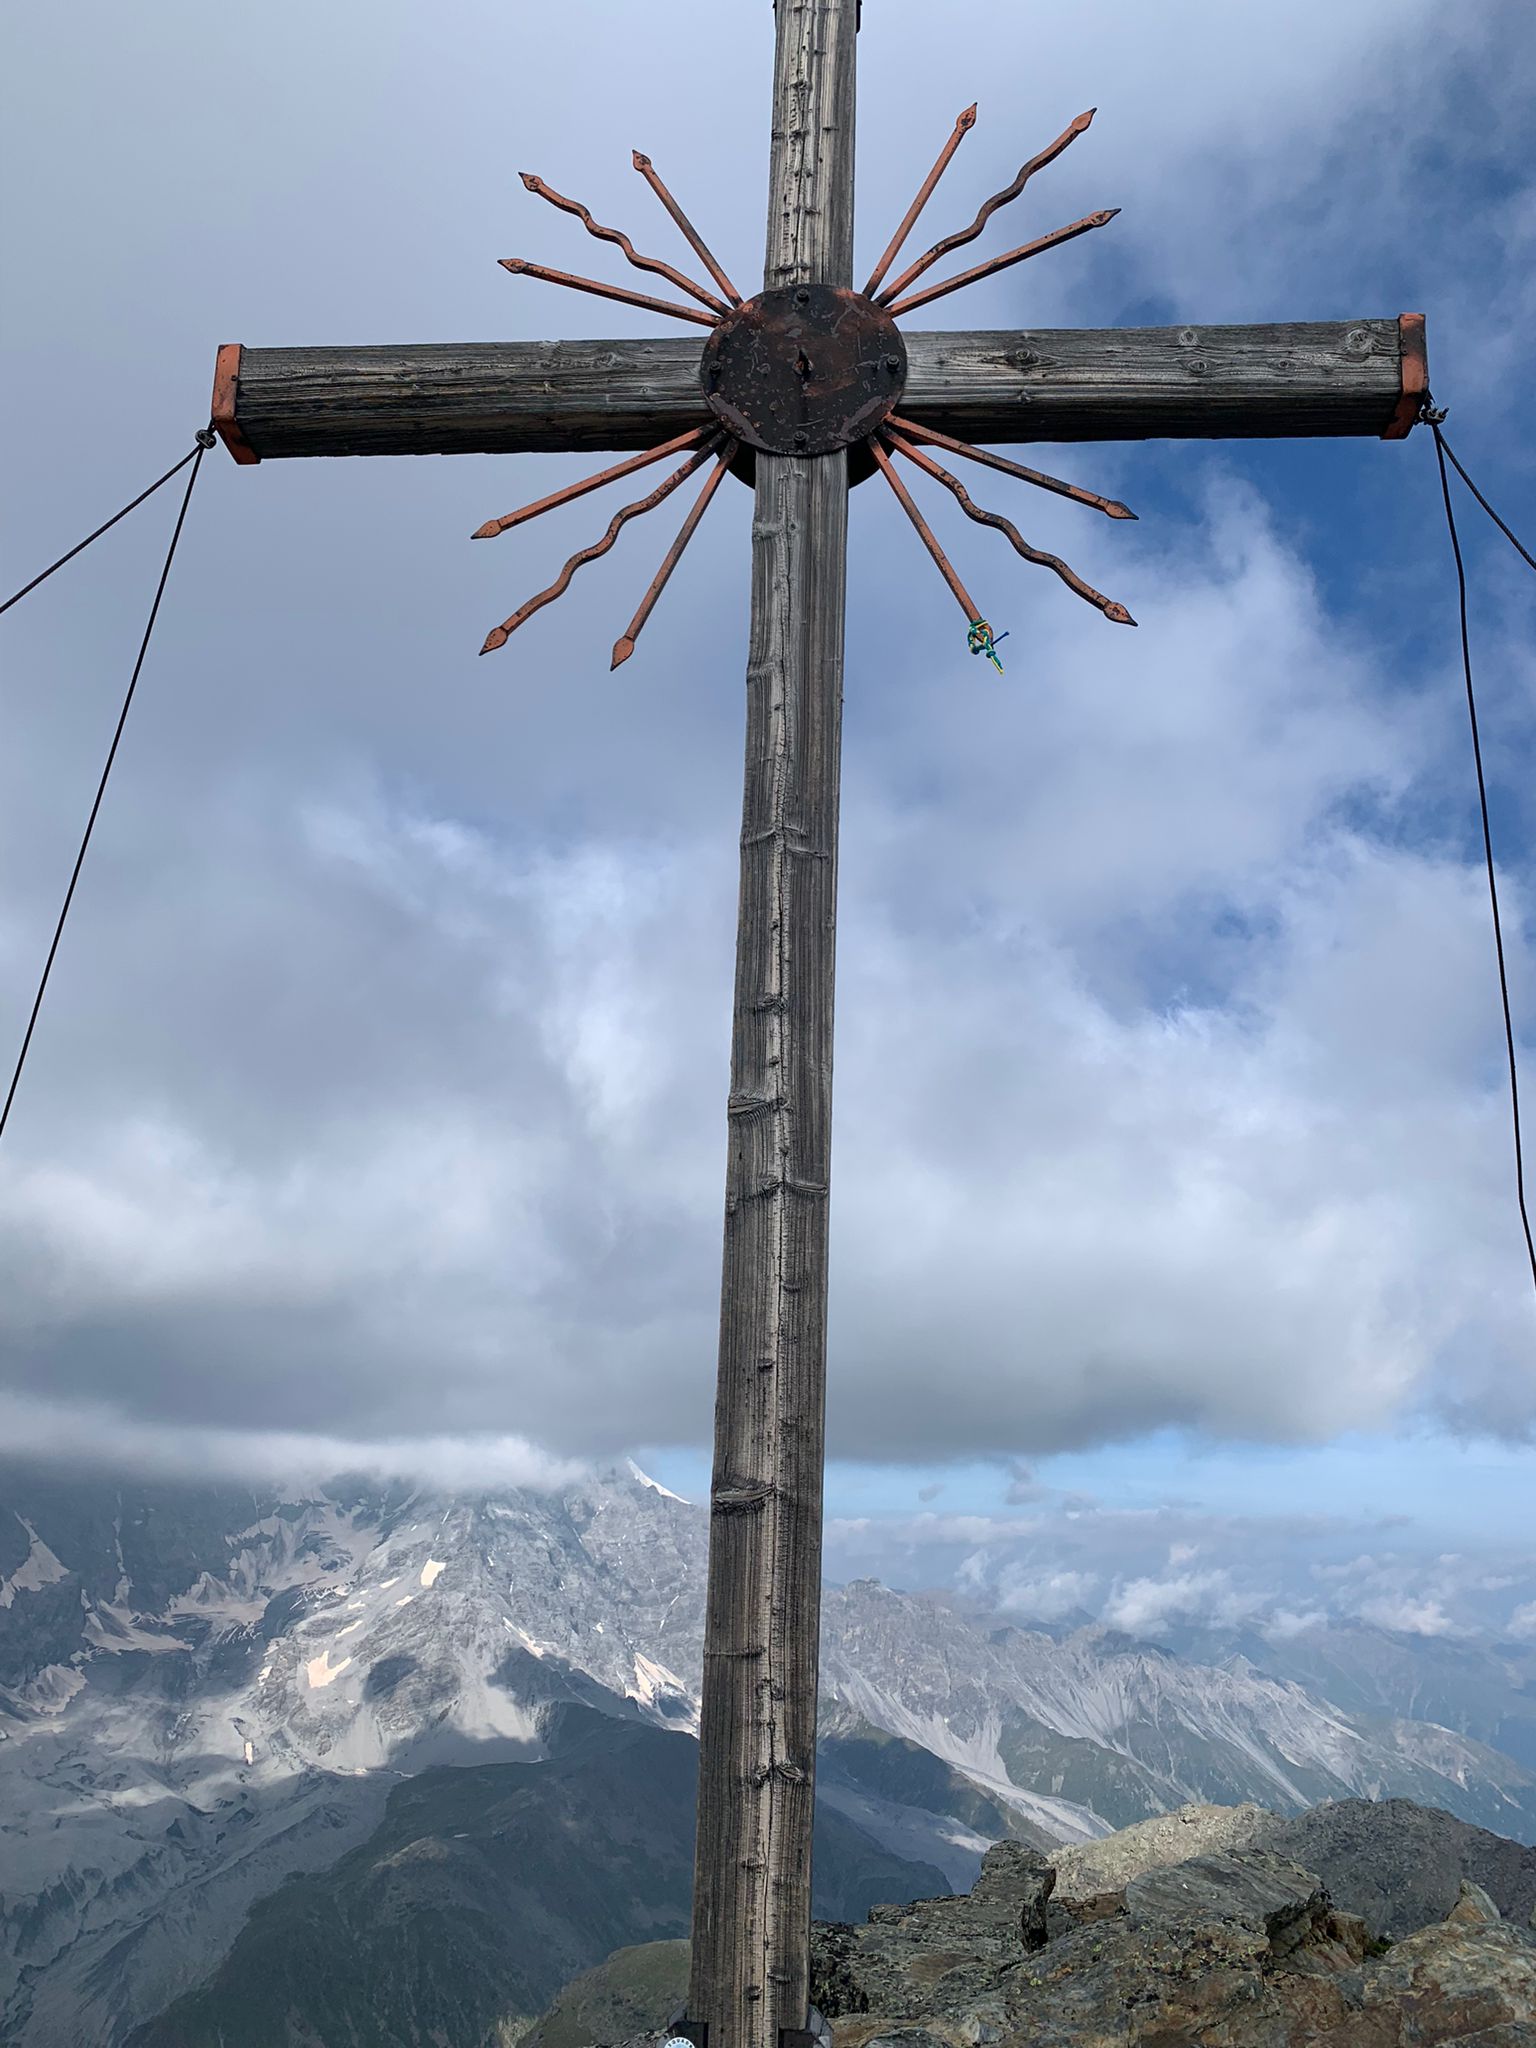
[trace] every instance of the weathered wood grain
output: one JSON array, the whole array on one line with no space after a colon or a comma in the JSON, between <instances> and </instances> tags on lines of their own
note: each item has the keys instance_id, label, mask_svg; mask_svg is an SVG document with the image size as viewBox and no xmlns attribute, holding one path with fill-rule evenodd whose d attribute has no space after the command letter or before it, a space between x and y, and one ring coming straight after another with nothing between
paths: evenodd
<instances>
[{"instance_id":1,"label":"weathered wood grain","mask_svg":"<svg viewBox=\"0 0 1536 2048\"><path fill-rule=\"evenodd\" d=\"M480 452L611 451L649 447L708 418L698 378L702 341L670 336L652 341L558 341L315 348L244 348L234 402L236 422L259 458Z\"/></svg>"},{"instance_id":2,"label":"weathered wood grain","mask_svg":"<svg viewBox=\"0 0 1536 2048\"><path fill-rule=\"evenodd\" d=\"M1400 330L1395 318L1261 326L916 333L906 336L910 371L900 410L941 431L984 442L1381 434L1391 417L1402 386ZM260 458L558 450L606 452L653 446L706 417L698 380L701 341L671 335L653 340L481 343L393 347L245 348L240 359L234 419Z\"/></svg>"},{"instance_id":3,"label":"weathered wood grain","mask_svg":"<svg viewBox=\"0 0 1536 2048\"><path fill-rule=\"evenodd\" d=\"M923 334L908 339L909 375L901 410L922 423L979 443L1381 434L1390 422L1402 387L1400 328L1396 318L1278 325Z\"/></svg>"},{"instance_id":4,"label":"weathered wood grain","mask_svg":"<svg viewBox=\"0 0 1536 2048\"><path fill-rule=\"evenodd\" d=\"M701 1729L701 1759L688 2018L708 2025L710 2048L779 2048L779 2029L806 2025L820 1593L836 881L847 524L847 458L757 455L738 945L733 1030L722 1300ZM851 282L856 0L778 0L766 284Z\"/></svg>"}]
</instances>

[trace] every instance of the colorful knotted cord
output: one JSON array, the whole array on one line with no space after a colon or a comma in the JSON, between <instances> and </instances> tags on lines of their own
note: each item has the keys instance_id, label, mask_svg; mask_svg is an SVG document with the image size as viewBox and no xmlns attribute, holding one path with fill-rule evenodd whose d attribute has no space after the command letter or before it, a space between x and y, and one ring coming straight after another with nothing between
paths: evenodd
<instances>
[{"instance_id":1,"label":"colorful knotted cord","mask_svg":"<svg viewBox=\"0 0 1536 2048\"><path fill-rule=\"evenodd\" d=\"M984 619L979 618L972 621L968 630L967 644L971 655L985 654L1001 675L1004 669L996 651L999 641L1009 636L1006 630L1001 636L994 636L992 628Z\"/></svg>"}]
</instances>

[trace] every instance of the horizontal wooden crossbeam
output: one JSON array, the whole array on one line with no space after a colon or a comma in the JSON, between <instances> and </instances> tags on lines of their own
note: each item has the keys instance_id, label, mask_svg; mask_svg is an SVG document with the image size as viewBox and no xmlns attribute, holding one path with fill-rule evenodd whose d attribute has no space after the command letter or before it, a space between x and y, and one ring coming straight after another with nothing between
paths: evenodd
<instances>
[{"instance_id":1,"label":"horizontal wooden crossbeam","mask_svg":"<svg viewBox=\"0 0 1536 2048\"><path fill-rule=\"evenodd\" d=\"M980 443L1344 435L1396 437L1410 428L1426 386L1422 318L1215 327L914 333L906 336L908 375L901 411L922 424ZM214 421L237 460L452 452L611 451L649 447L706 419L698 378L701 342L671 336L652 340L528 342L220 350Z\"/></svg>"}]
</instances>

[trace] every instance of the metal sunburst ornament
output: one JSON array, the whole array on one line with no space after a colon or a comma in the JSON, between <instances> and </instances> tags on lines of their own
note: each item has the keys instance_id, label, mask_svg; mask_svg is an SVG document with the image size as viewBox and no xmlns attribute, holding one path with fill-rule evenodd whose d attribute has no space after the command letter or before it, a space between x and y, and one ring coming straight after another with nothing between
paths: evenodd
<instances>
[{"instance_id":1,"label":"metal sunburst ornament","mask_svg":"<svg viewBox=\"0 0 1536 2048\"><path fill-rule=\"evenodd\" d=\"M983 204L969 226L936 242L887 285L885 278L977 113L974 104L963 112L861 293L823 284L766 290L745 302L643 153L631 158L717 287L712 291L662 260L637 253L627 234L597 223L584 205L524 172L524 187L580 220L590 234L619 247L631 265L667 279L704 310L513 258L500 260L506 270L680 318L710 329L700 369L700 425L478 528L474 539L489 538L678 453L686 458L647 495L619 509L601 539L570 557L557 578L488 634L481 653L500 648L525 621L564 593L578 568L610 551L627 521L653 510L707 463L713 466L612 656L612 668L625 661L729 468L751 460L748 449L801 457L853 450L854 481L876 470L885 478L966 616L968 648L1000 669L999 640L927 525L891 458L895 455L947 488L970 519L1001 531L1024 560L1051 569L1071 590L1115 623L1135 625L1126 607L1100 594L1058 557L1030 546L1006 517L975 505L964 486L927 451L935 446L1122 520L1136 517L1125 505L933 430L898 413L908 360L896 317L1107 224L1120 209L1098 211L983 263L916 290L917 281L941 258L978 237L994 213L1017 198L1035 173L1056 159L1092 123L1093 109L1083 114Z\"/></svg>"}]
</instances>

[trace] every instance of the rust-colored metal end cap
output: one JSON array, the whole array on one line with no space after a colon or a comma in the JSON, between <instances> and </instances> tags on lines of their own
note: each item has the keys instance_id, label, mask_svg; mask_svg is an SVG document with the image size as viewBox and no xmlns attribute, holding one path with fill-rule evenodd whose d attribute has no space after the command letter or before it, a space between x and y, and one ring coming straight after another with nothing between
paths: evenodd
<instances>
[{"instance_id":1,"label":"rust-colored metal end cap","mask_svg":"<svg viewBox=\"0 0 1536 2048\"><path fill-rule=\"evenodd\" d=\"M521 171L519 175L520 180L526 189L532 192L538 192L542 187L544 182L541 177L536 174Z\"/></svg>"},{"instance_id":2,"label":"rust-colored metal end cap","mask_svg":"<svg viewBox=\"0 0 1536 2048\"><path fill-rule=\"evenodd\" d=\"M1115 207L1101 210L1087 217L1090 223L1095 227L1104 225L1117 216L1123 208Z\"/></svg>"},{"instance_id":3,"label":"rust-colored metal end cap","mask_svg":"<svg viewBox=\"0 0 1536 2048\"><path fill-rule=\"evenodd\" d=\"M634 651L635 641L627 635L618 640L613 647L610 668L610 673L630 658Z\"/></svg>"},{"instance_id":4,"label":"rust-colored metal end cap","mask_svg":"<svg viewBox=\"0 0 1536 2048\"><path fill-rule=\"evenodd\" d=\"M492 628L479 652L483 655L496 650L505 645L510 637L503 627Z\"/></svg>"},{"instance_id":5,"label":"rust-colored metal end cap","mask_svg":"<svg viewBox=\"0 0 1536 2048\"><path fill-rule=\"evenodd\" d=\"M497 259L499 265L514 274L518 274L528 269L528 259Z\"/></svg>"},{"instance_id":6,"label":"rust-colored metal end cap","mask_svg":"<svg viewBox=\"0 0 1536 2048\"><path fill-rule=\"evenodd\" d=\"M978 103L972 103L969 107L962 111L957 118L956 126L967 132L974 126L977 118Z\"/></svg>"},{"instance_id":7,"label":"rust-colored metal end cap","mask_svg":"<svg viewBox=\"0 0 1536 2048\"><path fill-rule=\"evenodd\" d=\"M491 519L475 530L471 537L476 540L487 538L498 537L502 529L500 521L496 519Z\"/></svg>"},{"instance_id":8,"label":"rust-colored metal end cap","mask_svg":"<svg viewBox=\"0 0 1536 2048\"><path fill-rule=\"evenodd\" d=\"M632 167L638 171L643 171L652 167L652 161L647 154L638 150L632 150Z\"/></svg>"},{"instance_id":9,"label":"rust-colored metal end cap","mask_svg":"<svg viewBox=\"0 0 1536 2048\"><path fill-rule=\"evenodd\" d=\"M1135 627L1138 623L1124 606L1116 601L1103 605L1103 616L1115 623L1119 623Z\"/></svg>"},{"instance_id":10,"label":"rust-colored metal end cap","mask_svg":"<svg viewBox=\"0 0 1536 2048\"><path fill-rule=\"evenodd\" d=\"M240 366L243 350L241 344L226 344L218 348L210 416L211 423L236 463L245 466L258 464L260 457L247 441L235 417Z\"/></svg>"},{"instance_id":11,"label":"rust-colored metal end cap","mask_svg":"<svg viewBox=\"0 0 1536 2048\"><path fill-rule=\"evenodd\" d=\"M1399 318L1400 356L1400 391L1391 417L1380 438L1394 440L1406 438L1418 418L1429 390L1425 317L1422 313L1404 313Z\"/></svg>"},{"instance_id":12,"label":"rust-colored metal end cap","mask_svg":"<svg viewBox=\"0 0 1536 2048\"><path fill-rule=\"evenodd\" d=\"M1105 500L1103 506L1107 515L1113 519L1137 521L1139 517L1135 512L1121 501Z\"/></svg>"},{"instance_id":13,"label":"rust-colored metal end cap","mask_svg":"<svg viewBox=\"0 0 1536 2048\"><path fill-rule=\"evenodd\" d=\"M1071 131L1076 134L1083 134L1091 125L1097 112L1097 107L1086 110L1077 116L1070 125Z\"/></svg>"}]
</instances>

